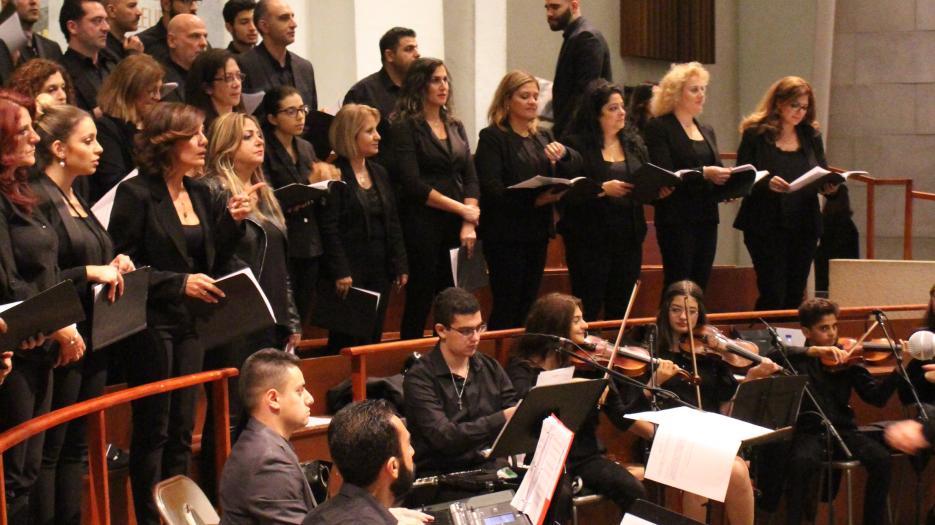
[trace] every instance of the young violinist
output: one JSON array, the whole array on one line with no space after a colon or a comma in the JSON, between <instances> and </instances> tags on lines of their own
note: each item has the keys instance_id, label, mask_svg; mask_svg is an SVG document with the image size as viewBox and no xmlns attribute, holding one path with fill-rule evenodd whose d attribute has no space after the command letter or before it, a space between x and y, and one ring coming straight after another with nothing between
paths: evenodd
<instances>
[{"instance_id":1,"label":"young violinist","mask_svg":"<svg viewBox=\"0 0 935 525\"><path fill-rule=\"evenodd\" d=\"M684 370L693 371L692 346L696 353L697 373L700 378L701 409L718 413L727 408L738 386L732 366L745 364L738 357L727 353L727 346L740 346L754 353L755 345L741 341L730 341L720 336L715 336L713 328L707 326L702 289L692 281L679 281L670 285L665 290L656 323L658 335L658 358L672 361ZM737 457L734 463L724 505L730 525L749 525L754 523L754 496L749 471L745 461ZM677 374L677 368L659 367L654 375L656 384L675 393L684 401L697 405L696 387ZM703 523L706 517L705 498L684 491L681 513ZM748 370L744 381L765 377L779 371L780 367L768 358L760 358L761 362ZM701 340L691 343L689 336L690 332Z\"/></svg>"},{"instance_id":2,"label":"young violinist","mask_svg":"<svg viewBox=\"0 0 935 525\"><path fill-rule=\"evenodd\" d=\"M889 452L883 444L858 431L855 415L848 403L854 390L862 400L876 406L883 406L895 390L899 380L895 372L883 378L874 377L859 361L849 365L829 366L822 364L822 359L840 362L848 353L836 346L838 338L838 305L828 300L818 298L805 301L799 308L799 322L806 339L805 348L787 348L789 360L797 372L808 376L809 389L854 456L868 471L864 497L863 523L884 523L886 498L888 493L891 469ZM827 441L824 426L811 401L807 397L803 402L790 450L779 463L786 467L787 524L798 524L805 518L811 520L814 516L814 509L808 509L810 515L806 517L806 501L816 492L821 462L828 456L824 448ZM834 458L844 457L841 447L832 443Z\"/></svg>"},{"instance_id":3,"label":"young violinist","mask_svg":"<svg viewBox=\"0 0 935 525\"><path fill-rule=\"evenodd\" d=\"M580 346L586 346L588 325L583 317L581 300L570 295L552 293L539 298L531 308L525 325L526 333L513 348L513 354L506 370L520 399L535 385L540 372L569 366L571 360L568 354L559 351L558 345L566 344L550 336L566 338ZM580 477L588 489L612 499L624 513L636 499L647 497L643 486L627 469L604 456L605 448L596 435L599 408L582 406L581 410L590 410L590 414L576 434L566 465L568 475ZM613 425L623 431L631 430L642 437L652 437L652 427L647 423L624 419L625 414L640 411L643 403L638 392L628 396L620 393L616 382L612 381L606 401L602 407ZM670 361L663 366L674 366Z\"/></svg>"}]
</instances>

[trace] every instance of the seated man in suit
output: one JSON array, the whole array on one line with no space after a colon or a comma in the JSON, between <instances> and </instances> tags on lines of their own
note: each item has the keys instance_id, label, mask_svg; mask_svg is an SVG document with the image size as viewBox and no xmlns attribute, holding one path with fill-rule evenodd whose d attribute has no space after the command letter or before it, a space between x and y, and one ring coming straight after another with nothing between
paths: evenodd
<instances>
[{"instance_id":1,"label":"seated man in suit","mask_svg":"<svg viewBox=\"0 0 935 525\"><path fill-rule=\"evenodd\" d=\"M251 416L232 450L221 477L220 488L220 502L223 514L221 523L227 525L269 523L300 524L316 503L298 459L289 441L292 434L306 426L310 413L310 407L314 400L305 388L305 382L294 355L274 349L264 349L255 353L247 359L242 368L239 383L244 406Z\"/></svg>"},{"instance_id":2,"label":"seated man in suit","mask_svg":"<svg viewBox=\"0 0 935 525\"><path fill-rule=\"evenodd\" d=\"M431 517L408 509L389 509L392 505L408 492L414 480L413 450L410 441L410 435L404 424L384 400L368 400L345 407L334 416L328 430L329 448L335 464L343 477L343 483L338 494L313 510L304 521L304 525L334 525L348 523L380 525L395 525L399 523L418 522Z\"/></svg>"}]
</instances>

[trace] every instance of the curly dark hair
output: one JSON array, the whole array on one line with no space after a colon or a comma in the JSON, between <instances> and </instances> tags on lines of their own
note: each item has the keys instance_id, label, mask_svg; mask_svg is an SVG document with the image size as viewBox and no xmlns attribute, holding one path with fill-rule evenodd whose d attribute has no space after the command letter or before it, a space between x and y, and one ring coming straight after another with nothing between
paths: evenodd
<instances>
[{"instance_id":1,"label":"curly dark hair","mask_svg":"<svg viewBox=\"0 0 935 525\"><path fill-rule=\"evenodd\" d=\"M15 69L8 81L7 88L16 91L35 99L41 92L44 83L55 73L60 73L64 80L68 104L74 104L75 96L73 84L69 74L61 65L51 60L40 58L35 58L25 62Z\"/></svg>"},{"instance_id":2,"label":"curly dark hair","mask_svg":"<svg viewBox=\"0 0 935 525\"><path fill-rule=\"evenodd\" d=\"M613 94L619 94L623 100L624 90L620 85L609 82L603 79L596 79L589 84L573 118L571 127L565 133L579 135L591 145L599 149L603 147L603 131L600 124L601 111ZM643 140L634 126L629 122L618 134L618 138L625 149L637 151L644 150Z\"/></svg>"},{"instance_id":3,"label":"curly dark hair","mask_svg":"<svg viewBox=\"0 0 935 525\"><path fill-rule=\"evenodd\" d=\"M16 166L16 153L19 148L21 139L20 128L22 123L20 121L21 109L26 108L31 118L35 118L36 110L34 99L19 92L8 89L0 89L0 192L17 207L27 213L31 213L33 207L37 201L28 184L28 172L26 168Z\"/></svg>"},{"instance_id":4,"label":"curly dark hair","mask_svg":"<svg viewBox=\"0 0 935 525\"><path fill-rule=\"evenodd\" d=\"M204 113L192 106L180 103L170 102L158 103L144 119L142 131L138 134L136 156L137 163L140 167L140 174L145 175L163 177L169 172L172 167L175 157L172 153L172 149L177 142L189 139L198 133L204 123Z\"/></svg>"},{"instance_id":5,"label":"curly dark hair","mask_svg":"<svg viewBox=\"0 0 935 525\"><path fill-rule=\"evenodd\" d=\"M446 65L441 59L424 57L416 60L411 65L401 88L394 112L390 117L391 121L419 121L424 120L424 102L429 83L436 69ZM448 71L449 82L448 97L448 104L441 108L440 115L443 121L451 121L455 120L452 110L453 89L451 85L451 72Z\"/></svg>"}]
</instances>

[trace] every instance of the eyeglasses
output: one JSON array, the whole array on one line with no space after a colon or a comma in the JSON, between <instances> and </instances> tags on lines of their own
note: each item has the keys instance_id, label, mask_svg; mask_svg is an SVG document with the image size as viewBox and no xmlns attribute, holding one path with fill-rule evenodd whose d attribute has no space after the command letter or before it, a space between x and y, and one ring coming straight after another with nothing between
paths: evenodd
<instances>
[{"instance_id":1,"label":"eyeglasses","mask_svg":"<svg viewBox=\"0 0 935 525\"><path fill-rule=\"evenodd\" d=\"M457 332L461 335L466 338L470 338L475 334L480 335L487 331L487 324L481 324L475 327L464 327L458 328L448 327L448 329Z\"/></svg>"},{"instance_id":2,"label":"eyeglasses","mask_svg":"<svg viewBox=\"0 0 935 525\"><path fill-rule=\"evenodd\" d=\"M299 107L292 107L281 109L276 112L277 114L284 113L291 118L296 118L297 114L301 112L303 116L308 115L310 111L310 107L308 105L304 105Z\"/></svg>"},{"instance_id":3,"label":"eyeglasses","mask_svg":"<svg viewBox=\"0 0 935 525\"><path fill-rule=\"evenodd\" d=\"M794 101L789 104L790 109L793 111L797 111L801 110L806 111L811 107L807 104L801 104L796 101Z\"/></svg>"},{"instance_id":4,"label":"eyeglasses","mask_svg":"<svg viewBox=\"0 0 935 525\"><path fill-rule=\"evenodd\" d=\"M242 73L230 73L225 75L222 77L217 77L213 78L213 81L218 82L224 82L228 84L232 84L236 81L242 82L246 79L246 74Z\"/></svg>"}]
</instances>

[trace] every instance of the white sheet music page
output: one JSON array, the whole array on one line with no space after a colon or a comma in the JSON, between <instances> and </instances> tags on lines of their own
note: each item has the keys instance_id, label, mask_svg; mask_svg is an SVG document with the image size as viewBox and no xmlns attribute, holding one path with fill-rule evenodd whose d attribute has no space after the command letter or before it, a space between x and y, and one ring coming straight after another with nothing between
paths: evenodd
<instances>
[{"instance_id":1,"label":"white sheet music page","mask_svg":"<svg viewBox=\"0 0 935 525\"><path fill-rule=\"evenodd\" d=\"M621 525L658 525L645 519L644 519L630 514L625 514L620 524Z\"/></svg>"},{"instance_id":2,"label":"white sheet music page","mask_svg":"<svg viewBox=\"0 0 935 525\"><path fill-rule=\"evenodd\" d=\"M572 366L562 368L540 372L537 378L536 387L567 383L573 381L574 369L575 368Z\"/></svg>"},{"instance_id":3,"label":"white sheet music page","mask_svg":"<svg viewBox=\"0 0 935 525\"><path fill-rule=\"evenodd\" d=\"M553 415L544 419L540 436L533 461L511 503L513 507L527 516L532 524L541 525L544 519L570 449L574 434Z\"/></svg>"}]
</instances>

